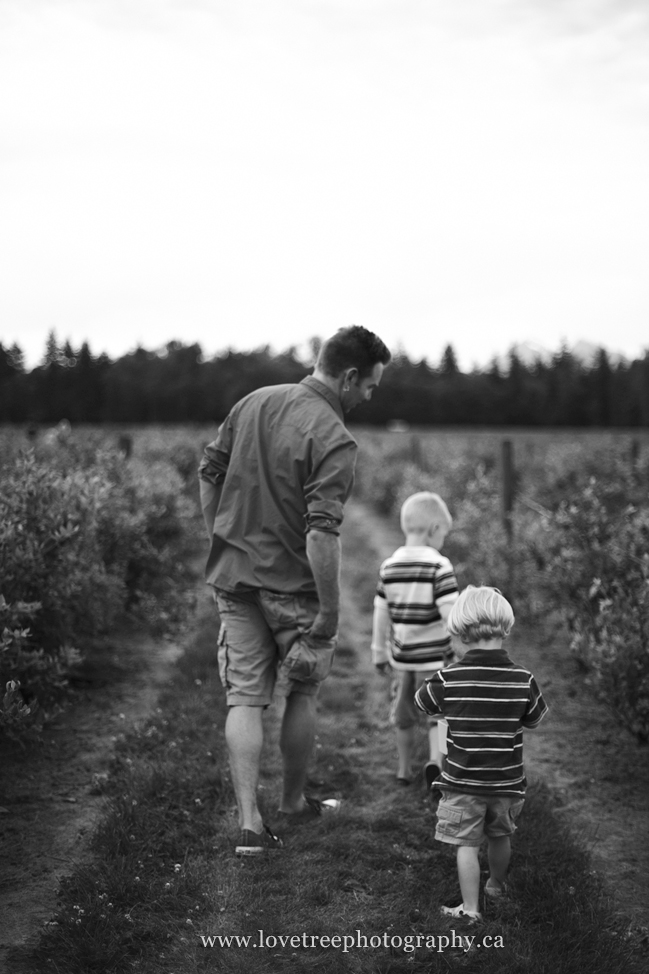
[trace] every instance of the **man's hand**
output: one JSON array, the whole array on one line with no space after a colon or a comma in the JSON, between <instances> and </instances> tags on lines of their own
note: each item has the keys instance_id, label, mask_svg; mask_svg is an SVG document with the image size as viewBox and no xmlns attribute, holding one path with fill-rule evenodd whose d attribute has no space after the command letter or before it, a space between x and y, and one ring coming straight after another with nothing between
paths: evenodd
<instances>
[{"instance_id":1,"label":"man's hand","mask_svg":"<svg viewBox=\"0 0 649 974\"><path fill-rule=\"evenodd\" d=\"M337 635L338 629L338 613L328 614L319 611L308 634L312 637L325 640L333 638Z\"/></svg>"}]
</instances>

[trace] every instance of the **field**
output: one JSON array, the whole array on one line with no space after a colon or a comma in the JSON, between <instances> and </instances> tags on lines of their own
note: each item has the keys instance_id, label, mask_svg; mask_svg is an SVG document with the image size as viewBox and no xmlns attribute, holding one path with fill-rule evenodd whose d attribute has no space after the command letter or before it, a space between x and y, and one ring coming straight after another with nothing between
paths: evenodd
<instances>
[{"instance_id":1,"label":"field","mask_svg":"<svg viewBox=\"0 0 649 974\"><path fill-rule=\"evenodd\" d=\"M646 439L635 452L632 436L433 432L380 433L362 429L357 491L346 520L342 637L333 674L321 694L319 735L311 782L313 793L344 798L343 811L335 820L288 835L286 853L265 864L236 862L230 851L236 830L222 736L223 700L213 661L214 610L197 573L203 556L191 471L212 430L134 430L130 463L170 464L180 479L158 467L188 502L163 516L178 518L185 541L173 550L187 570L173 590L184 609L151 630L161 593L153 582L145 614L136 603L136 631L125 616L117 643L109 634L95 635L84 677L60 712L40 726L40 740L4 740L6 865L12 887L0 887L0 906L7 917L28 909L18 887L61 878L60 900L40 895L39 929L24 923L7 958L17 972L232 971L293 970L375 972L471 970L632 972L646 969L647 840L645 811L649 787L640 694L630 704L621 685L615 718L606 695L610 671L597 659L602 614L612 641L619 619L597 594L584 601L591 617L556 594L567 587L556 562L584 563L580 579L593 569L590 548L578 549L574 518L592 543L596 510L611 530L644 533L647 474ZM392 733L386 722L386 686L370 667L368 646L376 568L398 541L396 512L405 493L422 488L436 489L447 499L456 522L448 546L462 585L481 578L513 587L517 620L511 653L538 673L551 707L547 727L525 738L532 785L512 867L515 902L488 914L477 945L452 946L452 929L437 913L457 892L453 858L432 839L432 812L422 787L395 789ZM501 523L501 440L512 439L517 476L511 540ZM270 819L277 801L276 711L270 712L261 796ZM202 937L259 935L267 935L264 949L203 945ZM284 940L305 935L342 938L338 948ZM600 587L609 584L601 530L596 540ZM46 843L48 801L59 830ZM47 872L47 851L69 863ZM642 555L625 580L629 590L642 566ZM615 571L628 567L614 551ZM199 593L195 607L182 593ZM643 602L632 603L642 622ZM600 818L607 834L596 835Z\"/></svg>"}]
</instances>

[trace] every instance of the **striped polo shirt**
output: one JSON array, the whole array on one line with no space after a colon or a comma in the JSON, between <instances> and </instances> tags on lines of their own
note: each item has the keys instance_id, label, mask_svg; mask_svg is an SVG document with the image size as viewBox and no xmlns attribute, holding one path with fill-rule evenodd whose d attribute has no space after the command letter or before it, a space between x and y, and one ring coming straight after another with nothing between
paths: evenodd
<instances>
[{"instance_id":1,"label":"striped polo shirt","mask_svg":"<svg viewBox=\"0 0 649 974\"><path fill-rule=\"evenodd\" d=\"M392 666L396 669L413 669L428 670L442 667L453 659L451 641L438 607L444 602L453 603L458 596L458 586L452 565L448 559L429 546L401 546L380 567L375 603L380 609L387 604L390 621L389 646Z\"/></svg>"},{"instance_id":2,"label":"striped polo shirt","mask_svg":"<svg viewBox=\"0 0 649 974\"><path fill-rule=\"evenodd\" d=\"M523 728L535 728L547 713L547 707L533 674L510 659L505 650L476 648L468 651L461 660L439 671L416 692L415 704L429 715L442 715L448 723L446 767L436 784L454 791L486 795L524 795L526 784L523 763Z\"/></svg>"}]
</instances>

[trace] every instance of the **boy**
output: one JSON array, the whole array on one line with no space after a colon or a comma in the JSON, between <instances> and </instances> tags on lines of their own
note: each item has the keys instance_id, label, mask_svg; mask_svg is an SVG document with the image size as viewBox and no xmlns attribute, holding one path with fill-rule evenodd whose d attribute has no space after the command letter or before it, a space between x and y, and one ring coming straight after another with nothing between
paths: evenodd
<instances>
[{"instance_id":1,"label":"boy","mask_svg":"<svg viewBox=\"0 0 649 974\"><path fill-rule=\"evenodd\" d=\"M479 909L479 887L480 871L478 851L485 835L488 841L489 876L485 888L485 897L497 898L503 895L511 853L510 837L516 829L515 822L523 807L526 782L523 765L523 728L536 728L548 710L533 674L511 660L501 645L515 623L511 604L494 588L468 586L460 595L449 615L448 630L467 647L459 661L436 673L416 694L415 703L425 713L444 717L448 724L448 754L446 767L438 782L442 794L437 811L436 839L457 846L457 863L462 902L458 907L442 907L443 914L476 922L482 919Z\"/></svg>"},{"instance_id":2,"label":"boy","mask_svg":"<svg viewBox=\"0 0 649 974\"><path fill-rule=\"evenodd\" d=\"M447 506L437 494L425 491L408 496L401 509L400 522L406 543L381 564L374 608L372 643L372 660L381 673L393 668L395 679L390 719L396 730L398 761L397 780L402 785L409 785L412 778L412 762L418 711L414 704L414 693L424 679L453 660L451 642L445 622L459 591L451 562L439 553L452 522ZM439 776L442 763L436 715L429 717L429 760L424 769L427 787Z\"/></svg>"}]
</instances>

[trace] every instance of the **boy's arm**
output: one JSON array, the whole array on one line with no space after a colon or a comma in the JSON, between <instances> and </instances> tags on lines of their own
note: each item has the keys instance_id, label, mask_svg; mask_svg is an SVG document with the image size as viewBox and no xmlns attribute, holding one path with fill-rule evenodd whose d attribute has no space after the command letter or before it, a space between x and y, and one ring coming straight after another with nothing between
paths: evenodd
<instances>
[{"instance_id":1,"label":"boy's arm","mask_svg":"<svg viewBox=\"0 0 649 974\"><path fill-rule=\"evenodd\" d=\"M414 698L415 705L426 714L433 716L438 716L443 714L444 693L444 684L440 672L434 674L432 678L426 681L417 691Z\"/></svg>"},{"instance_id":2,"label":"boy's arm","mask_svg":"<svg viewBox=\"0 0 649 974\"><path fill-rule=\"evenodd\" d=\"M522 723L524 727L529 729L537 727L546 714L548 709L534 676L530 675L530 697Z\"/></svg>"},{"instance_id":3,"label":"boy's arm","mask_svg":"<svg viewBox=\"0 0 649 974\"><path fill-rule=\"evenodd\" d=\"M445 597L443 601L437 603L437 607L443 622L446 627L449 615L454 604L458 596L457 592L456 594ZM457 656L456 650L458 637L451 635L451 644L454 654Z\"/></svg>"},{"instance_id":4,"label":"boy's arm","mask_svg":"<svg viewBox=\"0 0 649 974\"><path fill-rule=\"evenodd\" d=\"M389 611L386 599L377 593L374 600L374 607L371 648L372 662L378 668L384 671L389 663L388 638L390 623Z\"/></svg>"}]
</instances>

